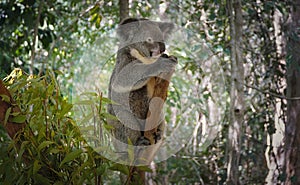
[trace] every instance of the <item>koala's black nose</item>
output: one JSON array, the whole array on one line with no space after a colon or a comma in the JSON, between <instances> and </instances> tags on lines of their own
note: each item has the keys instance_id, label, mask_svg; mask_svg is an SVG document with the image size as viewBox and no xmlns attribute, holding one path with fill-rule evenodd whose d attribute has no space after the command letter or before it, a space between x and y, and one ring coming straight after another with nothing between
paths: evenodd
<instances>
[{"instance_id":1,"label":"koala's black nose","mask_svg":"<svg viewBox=\"0 0 300 185\"><path fill-rule=\"evenodd\" d=\"M159 42L160 53L163 53L165 50L165 44L161 42Z\"/></svg>"}]
</instances>

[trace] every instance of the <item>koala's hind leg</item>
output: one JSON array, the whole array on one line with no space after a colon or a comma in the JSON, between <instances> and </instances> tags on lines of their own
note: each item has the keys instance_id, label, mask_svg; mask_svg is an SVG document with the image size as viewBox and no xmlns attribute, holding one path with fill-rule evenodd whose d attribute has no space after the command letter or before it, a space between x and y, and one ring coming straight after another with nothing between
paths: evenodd
<instances>
[{"instance_id":1,"label":"koala's hind leg","mask_svg":"<svg viewBox=\"0 0 300 185\"><path fill-rule=\"evenodd\" d=\"M146 146L151 145L151 141L147 138L144 136L142 136L138 138L135 144L135 145L140 146Z\"/></svg>"},{"instance_id":2,"label":"koala's hind leg","mask_svg":"<svg viewBox=\"0 0 300 185\"><path fill-rule=\"evenodd\" d=\"M131 48L130 51L130 53L132 56L140 61L145 64L151 64L155 62L156 62L159 57L159 56L160 55L156 56L150 58L142 56L139 52L139 51L133 48Z\"/></svg>"},{"instance_id":3,"label":"koala's hind leg","mask_svg":"<svg viewBox=\"0 0 300 185\"><path fill-rule=\"evenodd\" d=\"M160 140L161 140L163 135L165 124L163 112L163 108L165 101L167 97L167 93L169 85L169 81L168 77L171 77L172 74L170 72L169 76L165 76L167 77L166 79L156 78L155 79L156 85L155 83L154 89L153 96L151 99L148 112L146 121L145 126L144 136L149 140L151 144L155 144Z\"/></svg>"}]
</instances>

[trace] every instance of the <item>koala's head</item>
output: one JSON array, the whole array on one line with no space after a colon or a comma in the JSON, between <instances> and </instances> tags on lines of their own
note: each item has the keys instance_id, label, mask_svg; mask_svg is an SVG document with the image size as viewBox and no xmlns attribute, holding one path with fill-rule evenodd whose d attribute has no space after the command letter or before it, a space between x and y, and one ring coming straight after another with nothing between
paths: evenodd
<instances>
[{"instance_id":1,"label":"koala's head","mask_svg":"<svg viewBox=\"0 0 300 185\"><path fill-rule=\"evenodd\" d=\"M143 56L149 57L159 55L165 51L165 46L164 42L173 30L174 28L174 24L166 22L157 22L146 19L127 18L121 22L118 28L117 33L119 37L120 43L120 49L129 48L134 48L138 50Z\"/></svg>"}]
</instances>

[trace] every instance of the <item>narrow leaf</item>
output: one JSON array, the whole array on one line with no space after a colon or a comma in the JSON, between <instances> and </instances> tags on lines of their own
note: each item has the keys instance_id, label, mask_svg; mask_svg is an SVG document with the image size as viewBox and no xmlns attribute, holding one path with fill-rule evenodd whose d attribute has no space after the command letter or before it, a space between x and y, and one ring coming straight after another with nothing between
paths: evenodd
<instances>
[{"instance_id":1,"label":"narrow leaf","mask_svg":"<svg viewBox=\"0 0 300 185\"><path fill-rule=\"evenodd\" d=\"M128 149L127 150L129 159L132 163L134 160L134 147L130 139L128 137Z\"/></svg>"},{"instance_id":2,"label":"narrow leaf","mask_svg":"<svg viewBox=\"0 0 300 185\"><path fill-rule=\"evenodd\" d=\"M13 108L9 107L6 112L5 115L4 124L5 126L7 122L11 112L11 109Z\"/></svg>"},{"instance_id":3,"label":"narrow leaf","mask_svg":"<svg viewBox=\"0 0 300 185\"><path fill-rule=\"evenodd\" d=\"M60 164L60 167L64 164L75 159L76 158L83 152L81 149L77 149L79 150L76 150L66 155L66 156Z\"/></svg>"},{"instance_id":4,"label":"narrow leaf","mask_svg":"<svg viewBox=\"0 0 300 185\"><path fill-rule=\"evenodd\" d=\"M34 161L33 170L33 174L37 174L38 171L41 167L41 165L40 165L38 160L36 160Z\"/></svg>"},{"instance_id":5,"label":"narrow leaf","mask_svg":"<svg viewBox=\"0 0 300 185\"><path fill-rule=\"evenodd\" d=\"M6 95L2 94L0 94L0 96L2 99L2 101L9 103L10 103L10 97Z\"/></svg>"},{"instance_id":6,"label":"narrow leaf","mask_svg":"<svg viewBox=\"0 0 300 185\"><path fill-rule=\"evenodd\" d=\"M24 115L18 115L13 117L9 120L12 122L17 123L24 123L26 119L26 116Z\"/></svg>"},{"instance_id":7,"label":"narrow leaf","mask_svg":"<svg viewBox=\"0 0 300 185\"><path fill-rule=\"evenodd\" d=\"M118 171L121 172L126 175L129 175L129 170L127 166L120 164L116 163L112 165L109 169L114 171Z\"/></svg>"},{"instance_id":8,"label":"narrow leaf","mask_svg":"<svg viewBox=\"0 0 300 185\"><path fill-rule=\"evenodd\" d=\"M38 150L39 152L44 148L54 143L53 141L46 141L42 142L38 147Z\"/></svg>"},{"instance_id":9,"label":"narrow leaf","mask_svg":"<svg viewBox=\"0 0 300 185\"><path fill-rule=\"evenodd\" d=\"M138 166L137 168L142 171L147 172L153 173L151 172L153 172L152 169L147 166Z\"/></svg>"},{"instance_id":10,"label":"narrow leaf","mask_svg":"<svg viewBox=\"0 0 300 185\"><path fill-rule=\"evenodd\" d=\"M76 105L93 105L94 103L94 101L90 100L83 100L75 102Z\"/></svg>"},{"instance_id":11,"label":"narrow leaf","mask_svg":"<svg viewBox=\"0 0 300 185\"><path fill-rule=\"evenodd\" d=\"M91 113L89 114L81 120L80 124L82 124L86 123L93 117L93 113Z\"/></svg>"},{"instance_id":12,"label":"narrow leaf","mask_svg":"<svg viewBox=\"0 0 300 185\"><path fill-rule=\"evenodd\" d=\"M64 106L63 107L60 113L60 118L62 118L65 114L69 112L73 106L72 104L67 104Z\"/></svg>"}]
</instances>

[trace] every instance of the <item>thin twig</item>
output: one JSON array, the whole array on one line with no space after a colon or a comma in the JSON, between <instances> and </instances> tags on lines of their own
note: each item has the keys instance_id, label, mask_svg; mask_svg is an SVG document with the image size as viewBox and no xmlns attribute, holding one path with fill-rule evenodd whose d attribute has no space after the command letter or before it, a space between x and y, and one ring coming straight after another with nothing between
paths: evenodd
<instances>
[{"instance_id":1,"label":"thin twig","mask_svg":"<svg viewBox=\"0 0 300 185\"><path fill-rule=\"evenodd\" d=\"M250 88L262 93L271 95L271 96L282 99L291 100L300 100L300 97L287 97L283 95L274 93L267 91L262 90L257 87L256 87L249 85L243 83L243 85L247 87L248 88Z\"/></svg>"}]
</instances>

